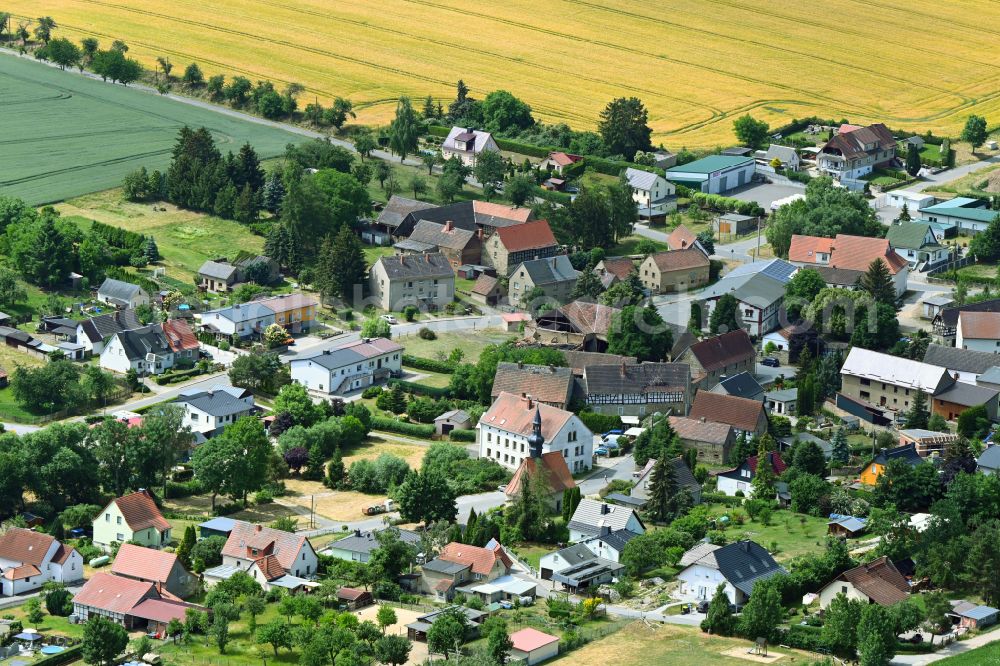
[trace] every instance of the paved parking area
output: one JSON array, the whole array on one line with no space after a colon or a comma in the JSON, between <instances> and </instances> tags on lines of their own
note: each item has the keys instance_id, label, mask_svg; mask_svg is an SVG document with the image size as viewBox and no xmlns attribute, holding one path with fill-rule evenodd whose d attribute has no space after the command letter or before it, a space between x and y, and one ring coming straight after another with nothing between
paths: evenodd
<instances>
[{"instance_id":1,"label":"paved parking area","mask_svg":"<svg viewBox=\"0 0 1000 666\"><path fill-rule=\"evenodd\" d=\"M795 194L804 194L804 186L791 185L776 183L764 184L752 184L739 189L729 191L724 195L738 199L754 201L768 211L772 202Z\"/></svg>"}]
</instances>

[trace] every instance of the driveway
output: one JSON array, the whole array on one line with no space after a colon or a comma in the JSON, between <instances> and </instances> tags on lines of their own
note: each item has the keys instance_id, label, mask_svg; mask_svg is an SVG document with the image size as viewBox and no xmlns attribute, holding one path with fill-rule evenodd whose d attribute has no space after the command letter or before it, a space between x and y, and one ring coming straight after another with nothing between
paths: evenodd
<instances>
[{"instance_id":1,"label":"driveway","mask_svg":"<svg viewBox=\"0 0 1000 666\"><path fill-rule=\"evenodd\" d=\"M796 194L804 194L805 185L788 181L778 182L755 184L751 184L742 188L726 192L725 196L736 198L742 200L755 202L767 211L770 211L771 202Z\"/></svg>"}]
</instances>

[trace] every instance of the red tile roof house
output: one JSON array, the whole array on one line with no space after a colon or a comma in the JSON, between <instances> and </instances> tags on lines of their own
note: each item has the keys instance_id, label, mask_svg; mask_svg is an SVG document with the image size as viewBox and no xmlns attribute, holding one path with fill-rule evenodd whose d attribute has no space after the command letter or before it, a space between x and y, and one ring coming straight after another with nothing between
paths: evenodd
<instances>
[{"instance_id":1,"label":"red tile roof house","mask_svg":"<svg viewBox=\"0 0 1000 666\"><path fill-rule=\"evenodd\" d=\"M373 598L371 593L367 591L353 588L343 587L338 590L337 595L338 601L344 602L350 610L354 610L360 608L370 605L374 603Z\"/></svg>"},{"instance_id":2,"label":"red tile roof house","mask_svg":"<svg viewBox=\"0 0 1000 666\"><path fill-rule=\"evenodd\" d=\"M692 384L707 391L717 385L722 378L733 376L742 372L751 372L755 370L756 351L748 333L742 328L694 343L673 360L689 364L691 370Z\"/></svg>"},{"instance_id":3,"label":"red tile roof house","mask_svg":"<svg viewBox=\"0 0 1000 666\"><path fill-rule=\"evenodd\" d=\"M122 543L129 541L153 548L161 548L172 543L171 524L165 520L149 491L144 489L112 500L93 520L93 543L108 551L113 542Z\"/></svg>"},{"instance_id":4,"label":"red tile roof house","mask_svg":"<svg viewBox=\"0 0 1000 666\"><path fill-rule=\"evenodd\" d=\"M688 418L695 420L702 420L730 425L735 431L747 433L748 436L766 434L768 425L767 415L763 401L721 394L711 393L700 389L695 397Z\"/></svg>"},{"instance_id":5,"label":"red tile roof house","mask_svg":"<svg viewBox=\"0 0 1000 666\"><path fill-rule=\"evenodd\" d=\"M529 666L533 665L554 657L559 654L559 638L553 635L547 634L528 626L510 635L512 646L511 655L512 659L522 660Z\"/></svg>"},{"instance_id":6,"label":"red tile roof house","mask_svg":"<svg viewBox=\"0 0 1000 666\"><path fill-rule=\"evenodd\" d=\"M51 536L23 528L11 528L0 537L0 596L11 596L26 593L40 588L47 582L72 583L83 579L83 558L74 548L65 546Z\"/></svg>"},{"instance_id":7,"label":"red tile roof house","mask_svg":"<svg viewBox=\"0 0 1000 666\"><path fill-rule=\"evenodd\" d=\"M880 259L886 264L892 276L897 296L901 296L906 290L909 268L909 262L896 252L888 240L884 239L839 234L833 239L811 236L793 235L789 249L788 262L798 266L818 268L822 267L863 272L867 270L873 261Z\"/></svg>"},{"instance_id":8,"label":"red tile roof house","mask_svg":"<svg viewBox=\"0 0 1000 666\"><path fill-rule=\"evenodd\" d=\"M455 588L468 581L489 582L509 573L512 566L512 560L500 544L494 542L492 547L484 548L453 542L446 545L436 558L422 565L422 574L418 585L421 592L432 595L441 600L449 600L454 596Z\"/></svg>"},{"instance_id":9,"label":"red tile roof house","mask_svg":"<svg viewBox=\"0 0 1000 666\"><path fill-rule=\"evenodd\" d=\"M546 159L539 164L539 169L544 171L550 169L556 173L562 175L564 168L582 160L582 156L560 152L550 152Z\"/></svg>"},{"instance_id":10,"label":"red tile roof house","mask_svg":"<svg viewBox=\"0 0 1000 666\"><path fill-rule=\"evenodd\" d=\"M186 570L175 554L126 543L122 545L112 565L111 572L116 575L140 581L153 583L161 594L165 592L182 599L190 596L196 592L199 586L199 578Z\"/></svg>"},{"instance_id":11,"label":"red tile roof house","mask_svg":"<svg viewBox=\"0 0 1000 666\"><path fill-rule=\"evenodd\" d=\"M175 364L177 358L183 358L197 360L199 347L199 343L195 335L186 321L182 319L173 319L163 322L162 328L170 349L175 353Z\"/></svg>"},{"instance_id":12,"label":"red tile roof house","mask_svg":"<svg viewBox=\"0 0 1000 666\"><path fill-rule=\"evenodd\" d=\"M106 573L95 573L73 598L73 613L83 622L89 621L90 617L100 615L130 630L141 630L155 632L159 638L164 637L167 626L172 619L184 621L187 608L202 610L201 607L181 601L168 594L160 594L153 583L135 580Z\"/></svg>"},{"instance_id":13,"label":"red tile roof house","mask_svg":"<svg viewBox=\"0 0 1000 666\"><path fill-rule=\"evenodd\" d=\"M308 538L297 534L236 520L222 551L223 564L203 572L205 585L211 586L230 577L238 571L248 572L266 590L276 587L291 590L312 587L310 580L317 574L318 558Z\"/></svg>"},{"instance_id":14,"label":"red tile roof house","mask_svg":"<svg viewBox=\"0 0 1000 666\"><path fill-rule=\"evenodd\" d=\"M499 275L506 276L517 266L526 261L551 257L560 253L560 247L546 220L534 220L516 226L500 227L486 242L482 251L482 260L485 265L494 267Z\"/></svg>"}]
</instances>

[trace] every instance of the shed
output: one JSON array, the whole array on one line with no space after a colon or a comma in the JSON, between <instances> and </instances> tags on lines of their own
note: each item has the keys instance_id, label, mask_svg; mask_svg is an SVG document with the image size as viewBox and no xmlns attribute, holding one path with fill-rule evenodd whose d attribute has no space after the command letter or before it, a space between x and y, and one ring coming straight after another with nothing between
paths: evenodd
<instances>
[{"instance_id":1,"label":"shed","mask_svg":"<svg viewBox=\"0 0 1000 666\"><path fill-rule=\"evenodd\" d=\"M228 538L235 525L236 520L226 517L215 517L198 525L200 538L206 538L212 536L220 536Z\"/></svg>"},{"instance_id":2,"label":"shed","mask_svg":"<svg viewBox=\"0 0 1000 666\"><path fill-rule=\"evenodd\" d=\"M512 645L511 656L514 659L522 660L529 666L533 665L554 657L559 654L559 638L530 627L526 627L510 635Z\"/></svg>"},{"instance_id":3,"label":"shed","mask_svg":"<svg viewBox=\"0 0 1000 666\"><path fill-rule=\"evenodd\" d=\"M980 629L995 624L1000 614L1000 610L992 607L981 605L973 605L966 602L959 602L954 605L951 615L957 617L959 626L971 629Z\"/></svg>"},{"instance_id":4,"label":"shed","mask_svg":"<svg viewBox=\"0 0 1000 666\"><path fill-rule=\"evenodd\" d=\"M856 537L865 531L866 527L866 519L848 515L834 514L830 514L830 521L827 523L828 527L828 533L834 536L850 538Z\"/></svg>"},{"instance_id":5,"label":"shed","mask_svg":"<svg viewBox=\"0 0 1000 666\"><path fill-rule=\"evenodd\" d=\"M373 604L373 598L370 592L353 588L343 587L338 590L337 595L338 601L346 604L350 610L353 610Z\"/></svg>"},{"instance_id":6,"label":"shed","mask_svg":"<svg viewBox=\"0 0 1000 666\"><path fill-rule=\"evenodd\" d=\"M756 227L757 218L752 216L742 215L735 213L727 213L718 217L717 228L718 234L741 235L752 232Z\"/></svg>"},{"instance_id":7,"label":"shed","mask_svg":"<svg viewBox=\"0 0 1000 666\"><path fill-rule=\"evenodd\" d=\"M451 410L440 415L434 419L435 430L437 435L447 435L452 431L458 429L469 429L471 425L471 416L463 410Z\"/></svg>"}]
</instances>

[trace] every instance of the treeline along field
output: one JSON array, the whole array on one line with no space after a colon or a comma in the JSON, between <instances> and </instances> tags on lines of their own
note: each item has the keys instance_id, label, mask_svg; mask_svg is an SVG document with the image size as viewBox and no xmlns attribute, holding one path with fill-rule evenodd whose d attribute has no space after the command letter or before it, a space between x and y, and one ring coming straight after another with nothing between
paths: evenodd
<instances>
[{"instance_id":1,"label":"treeline along field","mask_svg":"<svg viewBox=\"0 0 1000 666\"><path fill-rule=\"evenodd\" d=\"M33 204L47 203L118 186L127 173L139 167L166 170L179 127L186 125L211 129L221 150L236 152L248 140L263 158L282 154L287 143L302 140L297 135L278 129L136 90L75 75L23 58L0 54L0 142L3 158L0 162L0 194L19 197Z\"/></svg>"},{"instance_id":2,"label":"treeline along field","mask_svg":"<svg viewBox=\"0 0 1000 666\"><path fill-rule=\"evenodd\" d=\"M180 68L196 60L206 73L304 84L302 103L342 96L353 100L361 123L387 123L400 94L451 100L455 80L463 78L478 98L500 87L529 102L540 119L591 130L607 100L624 95L641 97L649 109L654 142L674 147L708 147L732 143L732 119L747 111L777 127L795 117L818 116L957 135L970 111L990 117L1000 111L1000 61L994 56L1000 35L1000 4L981 0L960 3L929 0L858 2L847 0L793 3L768 0L679 0L656 4L617 0L510 0L490 3L467 0L171 0L47 0L8 0L3 8L22 17L52 16L59 24L58 33L75 39L92 35L105 44L120 38L130 45L129 53L152 69L158 56L167 57Z\"/></svg>"}]
</instances>

